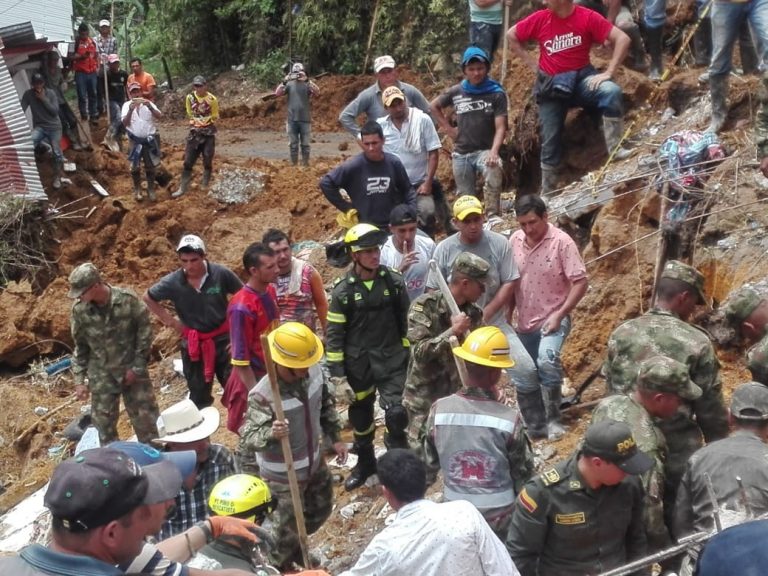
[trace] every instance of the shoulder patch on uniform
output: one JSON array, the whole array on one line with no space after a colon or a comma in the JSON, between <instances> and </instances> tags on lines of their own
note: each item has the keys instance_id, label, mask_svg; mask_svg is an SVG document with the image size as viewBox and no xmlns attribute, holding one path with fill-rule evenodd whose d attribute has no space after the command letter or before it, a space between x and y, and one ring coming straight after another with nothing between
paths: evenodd
<instances>
[{"instance_id":1,"label":"shoulder patch on uniform","mask_svg":"<svg viewBox=\"0 0 768 576\"><path fill-rule=\"evenodd\" d=\"M334 279L333 284L334 287L338 285L343 279L342 277L338 277Z\"/></svg>"},{"instance_id":2,"label":"shoulder patch on uniform","mask_svg":"<svg viewBox=\"0 0 768 576\"><path fill-rule=\"evenodd\" d=\"M423 312L424 306L423 308L423 304L415 302L416 303L412 304L410 310L413 312Z\"/></svg>"},{"instance_id":3,"label":"shoulder patch on uniform","mask_svg":"<svg viewBox=\"0 0 768 576\"><path fill-rule=\"evenodd\" d=\"M582 485L580 481L576 480L570 480L569 483L569 488L572 490L578 490L582 488Z\"/></svg>"},{"instance_id":4,"label":"shoulder patch on uniform","mask_svg":"<svg viewBox=\"0 0 768 576\"><path fill-rule=\"evenodd\" d=\"M538 507L536 501L532 498L530 496L525 488L523 488L519 495L518 499L520 503L529 513L533 513Z\"/></svg>"},{"instance_id":5,"label":"shoulder patch on uniform","mask_svg":"<svg viewBox=\"0 0 768 576\"><path fill-rule=\"evenodd\" d=\"M558 471L554 468L551 468L542 472L540 476L545 486L548 486L556 484L560 482L561 478Z\"/></svg>"},{"instance_id":6,"label":"shoulder patch on uniform","mask_svg":"<svg viewBox=\"0 0 768 576\"><path fill-rule=\"evenodd\" d=\"M573 525L582 524L586 523L585 512L575 512L577 513L565 514L555 514L555 523L562 525Z\"/></svg>"}]
</instances>

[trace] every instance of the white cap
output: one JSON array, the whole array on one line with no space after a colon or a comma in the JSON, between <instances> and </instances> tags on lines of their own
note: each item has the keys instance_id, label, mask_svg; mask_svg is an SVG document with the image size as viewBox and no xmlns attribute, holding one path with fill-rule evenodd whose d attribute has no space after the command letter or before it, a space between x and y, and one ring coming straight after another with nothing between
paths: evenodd
<instances>
[{"instance_id":1,"label":"white cap","mask_svg":"<svg viewBox=\"0 0 768 576\"><path fill-rule=\"evenodd\" d=\"M297 62L293 64L292 69L292 73L300 73L305 71L302 63Z\"/></svg>"},{"instance_id":2,"label":"white cap","mask_svg":"<svg viewBox=\"0 0 768 576\"><path fill-rule=\"evenodd\" d=\"M184 248L188 248L195 251L199 251L205 254L205 247L204 243L200 237L191 234L187 234L182 237L180 241L176 250L177 252Z\"/></svg>"},{"instance_id":3,"label":"white cap","mask_svg":"<svg viewBox=\"0 0 768 576\"><path fill-rule=\"evenodd\" d=\"M99 27L105 26L109 27L111 26L110 21L106 19L102 19L99 23Z\"/></svg>"},{"instance_id":4,"label":"white cap","mask_svg":"<svg viewBox=\"0 0 768 576\"><path fill-rule=\"evenodd\" d=\"M375 59L373 68L375 73L379 73L382 69L389 68L394 69L396 65L395 61L393 57L388 55L384 55L379 57Z\"/></svg>"}]
</instances>

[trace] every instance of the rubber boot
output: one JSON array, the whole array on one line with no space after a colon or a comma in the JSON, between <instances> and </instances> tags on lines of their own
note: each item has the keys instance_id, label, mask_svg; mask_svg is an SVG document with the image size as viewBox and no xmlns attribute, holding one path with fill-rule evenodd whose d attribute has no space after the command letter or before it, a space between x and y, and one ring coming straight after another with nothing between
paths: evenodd
<instances>
[{"instance_id":1,"label":"rubber boot","mask_svg":"<svg viewBox=\"0 0 768 576\"><path fill-rule=\"evenodd\" d=\"M633 152L625 148L621 147L622 140L624 133L624 123L622 117L613 118L607 117L603 117L603 131L607 149L609 154L613 153L613 160L622 160L631 156Z\"/></svg>"},{"instance_id":2,"label":"rubber boot","mask_svg":"<svg viewBox=\"0 0 768 576\"><path fill-rule=\"evenodd\" d=\"M137 201L142 201L143 197L141 185L141 174L137 171L135 172L131 172L131 175L133 183L133 192L134 196Z\"/></svg>"},{"instance_id":3,"label":"rubber boot","mask_svg":"<svg viewBox=\"0 0 768 576\"><path fill-rule=\"evenodd\" d=\"M543 387L542 390L546 412L547 427L548 439L553 440L559 439L567 432L561 421L561 417L560 406L562 402L562 396L560 388L553 388Z\"/></svg>"},{"instance_id":4,"label":"rubber boot","mask_svg":"<svg viewBox=\"0 0 768 576\"><path fill-rule=\"evenodd\" d=\"M639 72L644 72L648 71L648 64L646 61L646 52L641 33L639 28L637 25L623 31L630 37L631 43L630 52L631 60L631 64L628 64L629 67Z\"/></svg>"},{"instance_id":5,"label":"rubber boot","mask_svg":"<svg viewBox=\"0 0 768 576\"><path fill-rule=\"evenodd\" d=\"M656 28L646 28L646 45L651 61L649 77L652 81L660 81L663 73L662 47L663 37L663 26Z\"/></svg>"},{"instance_id":6,"label":"rubber boot","mask_svg":"<svg viewBox=\"0 0 768 576\"><path fill-rule=\"evenodd\" d=\"M742 71L744 75L753 74L758 72L759 61L751 33L750 27L748 22L744 22L740 27L739 36L739 48Z\"/></svg>"},{"instance_id":7,"label":"rubber boot","mask_svg":"<svg viewBox=\"0 0 768 576\"><path fill-rule=\"evenodd\" d=\"M292 149L290 152L290 159L291 163L293 166L297 166L299 161L299 155L298 151L295 151L295 153Z\"/></svg>"},{"instance_id":8,"label":"rubber boot","mask_svg":"<svg viewBox=\"0 0 768 576\"><path fill-rule=\"evenodd\" d=\"M728 75L719 75L717 76L711 76L709 80L710 86L710 92L712 107L712 115L710 124L706 131L716 133L720 131L727 117Z\"/></svg>"},{"instance_id":9,"label":"rubber boot","mask_svg":"<svg viewBox=\"0 0 768 576\"><path fill-rule=\"evenodd\" d=\"M388 450L398 448L408 449L409 446L406 434L406 429L408 425L408 414L404 407L400 405L395 405L388 408L385 412L385 423L387 430L384 437L384 443Z\"/></svg>"},{"instance_id":10,"label":"rubber boot","mask_svg":"<svg viewBox=\"0 0 768 576\"><path fill-rule=\"evenodd\" d=\"M307 167L309 166L310 156L310 154L308 150L306 153L302 151L301 160L302 166Z\"/></svg>"},{"instance_id":11,"label":"rubber boot","mask_svg":"<svg viewBox=\"0 0 768 576\"><path fill-rule=\"evenodd\" d=\"M522 417L527 427L527 431L528 437L532 440L548 439L548 432L546 422L546 414L541 392L538 389L531 391L524 392L518 389L517 392L517 403Z\"/></svg>"},{"instance_id":12,"label":"rubber boot","mask_svg":"<svg viewBox=\"0 0 768 576\"><path fill-rule=\"evenodd\" d=\"M376 459L372 439L362 442L356 442L356 449L358 457L358 461L351 471L345 482L345 491L351 491L363 485L367 479L369 477L376 473Z\"/></svg>"},{"instance_id":13,"label":"rubber boot","mask_svg":"<svg viewBox=\"0 0 768 576\"><path fill-rule=\"evenodd\" d=\"M187 193L191 179L192 174L191 170L185 169L182 172L180 185L178 190L177 190L171 194L172 198L177 198L182 196Z\"/></svg>"},{"instance_id":14,"label":"rubber boot","mask_svg":"<svg viewBox=\"0 0 768 576\"><path fill-rule=\"evenodd\" d=\"M155 187L155 171L146 171L147 187L147 195L149 200L153 202L157 200L156 196Z\"/></svg>"},{"instance_id":15,"label":"rubber boot","mask_svg":"<svg viewBox=\"0 0 768 576\"><path fill-rule=\"evenodd\" d=\"M52 187L56 190L60 189L62 184L61 179L62 165L59 161L54 164L54 170L53 174Z\"/></svg>"},{"instance_id":16,"label":"rubber boot","mask_svg":"<svg viewBox=\"0 0 768 576\"><path fill-rule=\"evenodd\" d=\"M555 166L548 165L541 163L541 194L547 194L557 189L558 179L557 170Z\"/></svg>"},{"instance_id":17,"label":"rubber boot","mask_svg":"<svg viewBox=\"0 0 768 576\"><path fill-rule=\"evenodd\" d=\"M212 171L209 169L204 169L201 183L201 187L203 190L207 190L210 184L211 174L212 176Z\"/></svg>"},{"instance_id":18,"label":"rubber boot","mask_svg":"<svg viewBox=\"0 0 768 576\"><path fill-rule=\"evenodd\" d=\"M712 49L712 33L711 20L707 18L701 22L694 35L693 41L694 43L694 57L696 66L707 66L710 64Z\"/></svg>"}]
</instances>

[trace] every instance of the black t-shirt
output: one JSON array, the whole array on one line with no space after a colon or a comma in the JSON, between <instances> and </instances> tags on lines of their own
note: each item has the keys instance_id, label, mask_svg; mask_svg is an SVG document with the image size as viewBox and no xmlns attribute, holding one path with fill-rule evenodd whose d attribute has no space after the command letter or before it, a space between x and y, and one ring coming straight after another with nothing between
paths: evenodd
<instances>
[{"instance_id":1,"label":"black t-shirt","mask_svg":"<svg viewBox=\"0 0 768 576\"><path fill-rule=\"evenodd\" d=\"M128 77L128 73L123 70L119 70L116 72L108 71L107 76L107 80L109 96L110 101L113 101L121 105L126 101L126 94L125 90Z\"/></svg>"},{"instance_id":2,"label":"black t-shirt","mask_svg":"<svg viewBox=\"0 0 768 576\"><path fill-rule=\"evenodd\" d=\"M451 87L438 98L438 104L443 107L453 106L457 116L458 135L454 145L454 152L461 154L466 154L491 149L495 133L495 121L496 117L507 115L507 97L505 92L496 92L479 95L469 94L462 90L461 83Z\"/></svg>"}]
</instances>

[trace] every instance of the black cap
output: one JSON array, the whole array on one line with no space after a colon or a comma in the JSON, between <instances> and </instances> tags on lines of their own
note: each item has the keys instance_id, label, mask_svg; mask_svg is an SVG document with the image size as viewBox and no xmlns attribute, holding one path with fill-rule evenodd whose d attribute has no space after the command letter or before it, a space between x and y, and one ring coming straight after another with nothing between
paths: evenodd
<instances>
[{"instance_id":1,"label":"black cap","mask_svg":"<svg viewBox=\"0 0 768 576\"><path fill-rule=\"evenodd\" d=\"M31 80L30 80L32 85L37 85L46 83L45 82L45 80L42 74L38 72L37 72L32 75Z\"/></svg>"},{"instance_id":2,"label":"black cap","mask_svg":"<svg viewBox=\"0 0 768 576\"><path fill-rule=\"evenodd\" d=\"M625 423L612 420L604 420L590 425L586 432L582 449L584 454L598 457L614 464L628 474L635 475L642 474L650 469L653 465L653 460L643 452L638 449L629 426Z\"/></svg>"},{"instance_id":3,"label":"black cap","mask_svg":"<svg viewBox=\"0 0 768 576\"><path fill-rule=\"evenodd\" d=\"M397 226L406 224L417 223L417 214L415 209L405 204L399 204L392 209L389 221L390 225Z\"/></svg>"}]
</instances>

